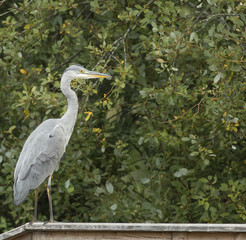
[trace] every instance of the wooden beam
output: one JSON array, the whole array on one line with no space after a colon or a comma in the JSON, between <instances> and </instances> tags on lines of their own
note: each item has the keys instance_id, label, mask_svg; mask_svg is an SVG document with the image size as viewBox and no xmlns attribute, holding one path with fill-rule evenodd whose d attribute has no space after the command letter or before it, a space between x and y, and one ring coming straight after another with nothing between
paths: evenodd
<instances>
[{"instance_id":1,"label":"wooden beam","mask_svg":"<svg viewBox=\"0 0 246 240\"><path fill-rule=\"evenodd\" d=\"M84 231L141 231L162 232L246 232L246 224L202 224L196 223L198 224L182 223L179 224L175 223L46 223L48 224L42 223L36 223L32 224L28 223L24 225L26 230L34 230L32 231L40 230L44 230L49 231L47 230L59 231L63 230L70 231L75 231L79 230Z\"/></svg>"}]
</instances>

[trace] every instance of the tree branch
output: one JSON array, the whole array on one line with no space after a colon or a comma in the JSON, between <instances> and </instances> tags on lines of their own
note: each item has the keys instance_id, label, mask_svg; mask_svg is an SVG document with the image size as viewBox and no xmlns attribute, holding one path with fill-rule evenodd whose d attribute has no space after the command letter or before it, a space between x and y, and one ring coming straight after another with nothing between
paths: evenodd
<instances>
[{"instance_id":1,"label":"tree branch","mask_svg":"<svg viewBox=\"0 0 246 240\"><path fill-rule=\"evenodd\" d=\"M200 106L206 95L199 101L199 102L186 111L181 115L177 117L174 117L173 119L166 121L160 122L165 124L168 123L173 122L178 120L184 116L191 110L197 107L197 111L190 119L194 118L199 112L200 110Z\"/></svg>"},{"instance_id":2,"label":"tree branch","mask_svg":"<svg viewBox=\"0 0 246 240\"><path fill-rule=\"evenodd\" d=\"M114 53L118 48L123 41L123 44L127 36L131 31L137 22L140 16L143 12L146 9L156 0L150 0L145 6L136 16L134 20L131 25L130 25L126 31L123 36L119 37L118 39L113 42L112 47L115 46L113 50L112 51L108 53L104 53L100 60L98 62L95 66L95 67L98 66L102 59L104 59L108 54L108 57L104 65L105 68L109 61L112 57ZM125 45L124 45L125 63L126 65L126 52Z\"/></svg>"}]
</instances>

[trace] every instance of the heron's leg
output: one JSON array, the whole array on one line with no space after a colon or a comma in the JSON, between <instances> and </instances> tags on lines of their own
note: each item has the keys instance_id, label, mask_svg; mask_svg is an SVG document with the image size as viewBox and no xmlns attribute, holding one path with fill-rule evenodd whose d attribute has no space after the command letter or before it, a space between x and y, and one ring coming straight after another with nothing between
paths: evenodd
<instances>
[{"instance_id":1,"label":"heron's leg","mask_svg":"<svg viewBox=\"0 0 246 240\"><path fill-rule=\"evenodd\" d=\"M38 188L36 188L35 191L35 198L34 209L33 222L37 222L37 212L38 198Z\"/></svg>"},{"instance_id":2,"label":"heron's leg","mask_svg":"<svg viewBox=\"0 0 246 240\"><path fill-rule=\"evenodd\" d=\"M53 212L52 205L51 189L51 181L52 175L50 175L48 179L47 191L49 203L50 217L50 222L54 222Z\"/></svg>"}]
</instances>

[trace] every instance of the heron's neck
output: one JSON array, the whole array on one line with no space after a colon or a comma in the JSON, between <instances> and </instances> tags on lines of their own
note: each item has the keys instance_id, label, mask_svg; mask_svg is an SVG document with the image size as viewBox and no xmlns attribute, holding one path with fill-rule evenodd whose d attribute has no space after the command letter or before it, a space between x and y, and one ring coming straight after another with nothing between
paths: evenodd
<instances>
[{"instance_id":1,"label":"heron's neck","mask_svg":"<svg viewBox=\"0 0 246 240\"><path fill-rule=\"evenodd\" d=\"M78 101L76 93L70 88L70 81L69 81L66 79L64 79L64 75L61 80L61 89L62 93L66 96L68 104L68 106L66 112L61 119L61 121L65 124L63 125L67 128L66 131L68 131L68 141L71 135L70 132L72 133L75 122L77 118L78 108Z\"/></svg>"}]
</instances>

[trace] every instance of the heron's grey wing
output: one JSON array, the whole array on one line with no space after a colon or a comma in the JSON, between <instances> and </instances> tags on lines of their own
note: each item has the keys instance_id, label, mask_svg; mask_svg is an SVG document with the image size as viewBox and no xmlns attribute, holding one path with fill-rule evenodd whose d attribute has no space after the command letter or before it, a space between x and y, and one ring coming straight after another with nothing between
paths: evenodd
<instances>
[{"instance_id":1,"label":"heron's grey wing","mask_svg":"<svg viewBox=\"0 0 246 240\"><path fill-rule=\"evenodd\" d=\"M32 138L32 141L28 141L28 146L25 146L24 154L20 155L18 168L15 172L14 197L16 205L22 203L25 199L30 191L38 187L48 176L52 174L59 163L59 161L65 151L66 144L64 130L62 126L58 124L48 131L41 131Z\"/></svg>"},{"instance_id":2,"label":"heron's grey wing","mask_svg":"<svg viewBox=\"0 0 246 240\"><path fill-rule=\"evenodd\" d=\"M27 167L24 168L26 168L36 161L37 156L45 149L49 138L48 136L52 133L57 125L59 125L57 119L48 119L42 123L30 134L25 143L23 147L16 165L14 173L14 179L16 180L18 175L21 169L23 172L23 165Z\"/></svg>"}]
</instances>

